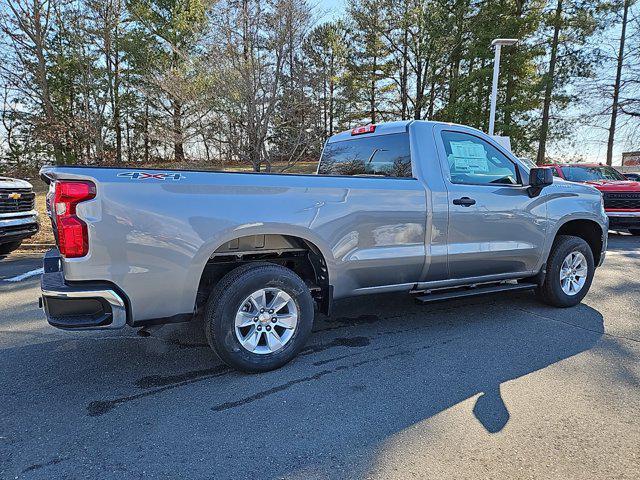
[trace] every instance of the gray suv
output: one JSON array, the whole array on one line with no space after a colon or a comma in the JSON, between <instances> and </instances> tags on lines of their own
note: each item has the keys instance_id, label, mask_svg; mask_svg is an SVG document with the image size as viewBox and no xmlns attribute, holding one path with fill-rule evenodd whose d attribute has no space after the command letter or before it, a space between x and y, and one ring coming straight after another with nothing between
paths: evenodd
<instances>
[{"instance_id":1,"label":"gray suv","mask_svg":"<svg viewBox=\"0 0 640 480\"><path fill-rule=\"evenodd\" d=\"M608 224L600 193L593 187L554 179L549 169L528 167L484 133L469 127L435 122L407 121L362 127L335 135L327 141L315 175L292 175L108 168L45 167L40 174L52 185L52 218L59 248L46 254L42 284L43 303L49 323L68 330L105 329L190 320L201 313L209 343L225 362L243 371L266 371L283 365L299 352L311 333L315 307L328 314L335 299L387 292L412 292L421 303L501 291L535 289L542 300L560 308L578 304L589 290L595 268L605 260Z\"/></svg>"}]
</instances>

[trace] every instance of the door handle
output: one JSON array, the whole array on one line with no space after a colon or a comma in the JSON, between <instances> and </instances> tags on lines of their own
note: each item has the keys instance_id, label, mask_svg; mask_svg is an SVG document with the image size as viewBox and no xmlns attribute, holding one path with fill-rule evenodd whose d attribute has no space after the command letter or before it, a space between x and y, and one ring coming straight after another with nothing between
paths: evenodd
<instances>
[{"instance_id":1,"label":"door handle","mask_svg":"<svg viewBox=\"0 0 640 480\"><path fill-rule=\"evenodd\" d=\"M476 204L476 202L474 199L467 197L461 197L463 198L455 199L453 200L453 204L456 205L460 205L466 207L468 207Z\"/></svg>"}]
</instances>

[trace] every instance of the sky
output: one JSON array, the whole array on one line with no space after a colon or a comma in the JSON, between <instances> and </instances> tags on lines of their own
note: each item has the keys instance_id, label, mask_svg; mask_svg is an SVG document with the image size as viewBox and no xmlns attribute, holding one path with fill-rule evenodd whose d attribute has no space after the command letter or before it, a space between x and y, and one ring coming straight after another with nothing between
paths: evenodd
<instances>
[{"instance_id":1,"label":"sky","mask_svg":"<svg viewBox=\"0 0 640 480\"><path fill-rule=\"evenodd\" d=\"M582 159L591 162L606 162L606 148L608 117L601 117L592 121L592 125L582 125L579 119L580 114L585 112L585 106L562 112L562 116L575 122L577 126L569 139L561 142L552 141L548 144L547 153L555 161ZM640 130L637 124L626 126L624 118L620 118L616 136L613 161L615 166L621 164L621 156L623 151L635 151L640 150ZM318 23L322 23L345 15L347 0L310 0ZM615 48L619 37L619 27L608 33L611 48ZM613 72L603 72L604 75L612 76ZM588 108L588 97L585 102ZM500 103L496 109L500 110Z\"/></svg>"},{"instance_id":2,"label":"sky","mask_svg":"<svg viewBox=\"0 0 640 480\"><path fill-rule=\"evenodd\" d=\"M606 157L609 116L593 120L591 125L580 125L579 116L589 107L587 98L585 105L562 112L563 117L573 120L578 125L569 139L561 142L550 142L546 152L555 160L574 160L581 159L591 162L606 162ZM627 125L622 117L618 125L614 147L613 163L619 165L621 161L622 152L640 150L640 136L637 132L637 125ZM319 23L344 16L347 0L326 0L316 2L318 15ZM617 44L619 36L619 29L613 29L608 35L613 44ZM498 103L497 107L498 111L500 107Z\"/></svg>"},{"instance_id":3,"label":"sky","mask_svg":"<svg viewBox=\"0 0 640 480\"><path fill-rule=\"evenodd\" d=\"M325 1L319 1L317 2L319 10L326 10L329 16L334 18L340 16L345 13L346 1L342 0L327 0Z\"/></svg>"}]
</instances>

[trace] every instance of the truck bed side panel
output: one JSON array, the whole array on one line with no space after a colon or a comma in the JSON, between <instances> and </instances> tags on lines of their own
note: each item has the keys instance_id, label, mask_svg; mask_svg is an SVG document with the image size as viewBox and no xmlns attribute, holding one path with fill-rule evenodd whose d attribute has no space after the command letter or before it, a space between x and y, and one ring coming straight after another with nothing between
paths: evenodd
<instances>
[{"instance_id":1,"label":"truck bed side panel","mask_svg":"<svg viewBox=\"0 0 640 480\"><path fill-rule=\"evenodd\" d=\"M97 184L97 198L78 206L78 213L89 225L90 252L86 257L65 260L64 270L67 281L106 280L118 285L129 297L133 321L173 316L193 311L198 284L205 264L215 250L224 243L241 236L273 233L301 237L315 244L325 257L336 299L370 287L416 283L419 279L425 257L425 241L426 204L424 187L415 179L243 174L181 171L181 179L134 179L117 175L127 171L115 169L79 169L58 167L51 173L59 178L80 178L92 180Z\"/></svg>"}]
</instances>

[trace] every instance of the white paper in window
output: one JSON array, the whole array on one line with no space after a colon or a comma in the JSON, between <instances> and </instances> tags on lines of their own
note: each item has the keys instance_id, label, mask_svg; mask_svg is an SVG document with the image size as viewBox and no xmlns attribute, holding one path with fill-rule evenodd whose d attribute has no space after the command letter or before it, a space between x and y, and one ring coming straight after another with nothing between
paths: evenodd
<instances>
[{"instance_id":1,"label":"white paper in window","mask_svg":"<svg viewBox=\"0 0 640 480\"><path fill-rule=\"evenodd\" d=\"M455 171L459 172L476 173L488 173L489 169L487 155L486 151L482 145L471 141L449 141L452 153L449 157L454 167Z\"/></svg>"}]
</instances>

